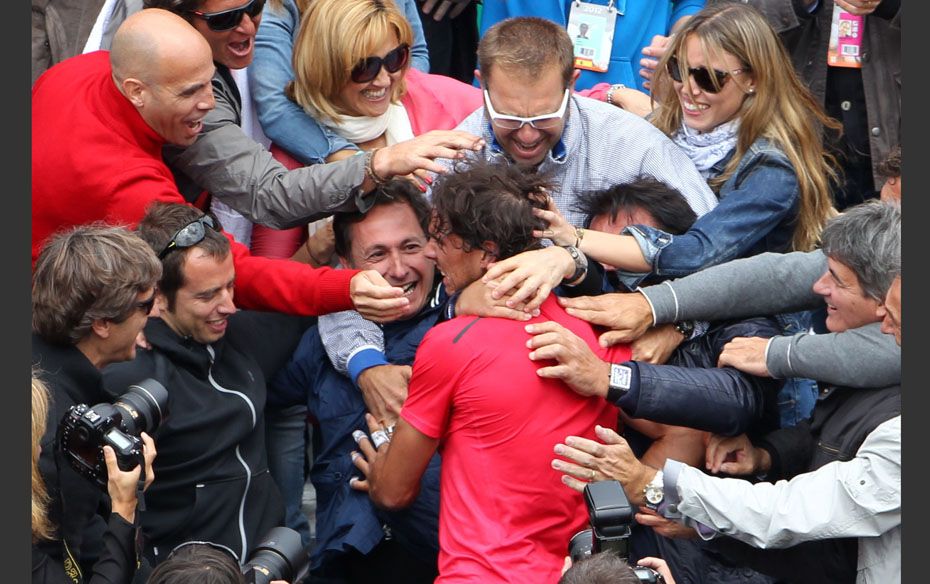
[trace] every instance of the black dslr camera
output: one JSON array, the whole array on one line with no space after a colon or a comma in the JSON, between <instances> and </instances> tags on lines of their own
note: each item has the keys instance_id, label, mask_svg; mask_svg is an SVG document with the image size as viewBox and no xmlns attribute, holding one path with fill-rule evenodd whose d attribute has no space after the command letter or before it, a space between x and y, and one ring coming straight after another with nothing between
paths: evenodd
<instances>
[{"instance_id":1,"label":"black dslr camera","mask_svg":"<svg viewBox=\"0 0 930 584\"><path fill-rule=\"evenodd\" d=\"M589 483L584 487L584 496L589 515L591 528L577 533L569 541L569 554L573 564L593 554L607 551L616 554L623 560L628 561L628 539L631 533L631 525L633 521L633 510L619 482L615 480L608 480ZM660 574L651 568L643 566L634 566L633 570L640 582L655 584L663 584L664 580Z\"/></svg>"},{"instance_id":2,"label":"black dslr camera","mask_svg":"<svg viewBox=\"0 0 930 584\"><path fill-rule=\"evenodd\" d=\"M260 541L241 570L247 584L267 584L275 580L284 580L292 584L303 582L309 570L309 557L303 547L300 536L295 530L285 527L274 527Z\"/></svg>"},{"instance_id":3,"label":"black dslr camera","mask_svg":"<svg viewBox=\"0 0 930 584\"><path fill-rule=\"evenodd\" d=\"M143 442L139 437L142 431L151 433L155 431L167 415L168 393L164 386L156 380L150 378L130 386L127 391L112 404L102 403L90 407L84 403L72 406L62 419L58 429L58 446L76 472L94 482L103 490L107 490L108 475L103 450L103 445L109 445L114 449L120 470L128 471L143 463Z\"/></svg>"}]
</instances>

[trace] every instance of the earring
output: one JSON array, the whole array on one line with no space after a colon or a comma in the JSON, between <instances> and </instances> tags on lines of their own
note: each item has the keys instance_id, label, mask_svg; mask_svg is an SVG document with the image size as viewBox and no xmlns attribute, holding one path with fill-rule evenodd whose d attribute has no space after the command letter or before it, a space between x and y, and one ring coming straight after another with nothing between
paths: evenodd
<instances>
[{"instance_id":1,"label":"earring","mask_svg":"<svg viewBox=\"0 0 930 584\"><path fill-rule=\"evenodd\" d=\"M754 94L755 93L755 89L754 87L750 87L748 90L749 95L750 94Z\"/></svg>"}]
</instances>

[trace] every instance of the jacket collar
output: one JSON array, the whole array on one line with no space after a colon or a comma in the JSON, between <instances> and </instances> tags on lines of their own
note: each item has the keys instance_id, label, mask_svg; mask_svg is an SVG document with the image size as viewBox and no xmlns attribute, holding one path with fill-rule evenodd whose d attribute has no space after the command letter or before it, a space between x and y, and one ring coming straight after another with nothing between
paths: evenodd
<instances>
[{"instance_id":1,"label":"jacket collar","mask_svg":"<svg viewBox=\"0 0 930 584\"><path fill-rule=\"evenodd\" d=\"M223 338L208 346L214 350L214 358L207 349L208 345L198 342L190 337L182 337L175 332L160 318L149 318L144 330L146 338L153 348L167 357L170 362L179 367L190 370L195 373L205 376L209 371L214 359L219 359L224 346Z\"/></svg>"}]
</instances>

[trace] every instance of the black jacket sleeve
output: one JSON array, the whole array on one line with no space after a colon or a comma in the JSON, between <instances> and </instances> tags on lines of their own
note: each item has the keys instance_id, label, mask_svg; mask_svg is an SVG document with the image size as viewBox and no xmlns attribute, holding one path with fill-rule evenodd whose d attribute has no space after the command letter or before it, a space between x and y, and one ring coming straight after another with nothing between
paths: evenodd
<instances>
[{"instance_id":1,"label":"black jacket sleeve","mask_svg":"<svg viewBox=\"0 0 930 584\"><path fill-rule=\"evenodd\" d=\"M129 523L117 513L112 513L108 521L107 528L103 535L103 551L97 562L93 566L91 574L84 577L83 581L87 584L130 584L134 577L141 557L141 538L137 512L135 523ZM64 564L46 553L34 544L32 550L32 584L73 584L74 580L69 575L70 569L66 571ZM60 557L69 557L63 545L59 542L53 542L62 548Z\"/></svg>"}]
</instances>

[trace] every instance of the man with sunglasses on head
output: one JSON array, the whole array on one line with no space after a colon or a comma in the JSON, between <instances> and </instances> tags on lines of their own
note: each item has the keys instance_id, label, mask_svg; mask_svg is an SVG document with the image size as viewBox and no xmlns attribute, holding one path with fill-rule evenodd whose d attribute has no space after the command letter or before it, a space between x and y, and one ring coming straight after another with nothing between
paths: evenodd
<instances>
[{"instance_id":1,"label":"man with sunglasses on head","mask_svg":"<svg viewBox=\"0 0 930 584\"><path fill-rule=\"evenodd\" d=\"M188 205L158 202L150 207L136 231L158 256L164 269L155 298L159 316L150 318L144 330L150 349L139 349L134 360L109 367L104 373L105 390L117 394L128 384L148 377L158 380L169 390L168 415L156 432L160 452L154 470L158 479L146 493L146 509L141 515L141 525L148 542L144 555L152 565L160 563L174 547L190 540L208 541L228 547L241 563L247 560L255 545L273 527L284 525L284 507L278 489L269 475L265 441L266 378L276 366L263 355L279 347L283 364L299 336L309 321L275 313L237 312L234 302L236 273L230 241L220 232L217 220Z\"/></svg>"},{"instance_id":2,"label":"man with sunglasses on head","mask_svg":"<svg viewBox=\"0 0 930 584\"><path fill-rule=\"evenodd\" d=\"M233 96L236 87L227 85L218 58L239 66L251 58L251 38L211 44L189 22L165 10L147 9L130 15L116 33L111 50L76 56L52 68L37 81L32 92L32 139L33 261L49 235L60 228L100 220L136 223L153 201L187 202L204 208L207 199L182 191L162 157L162 146L198 144L213 152L200 160L215 156L203 184L210 192L265 223L298 222L340 210L355 210L369 204L363 193L374 186L374 179L413 171L419 165L431 168L433 155L455 156L455 147L466 144L460 133L443 134L444 138L379 151L379 157L355 157L348 161L287 172L259 145L246 139L238 125L238 101L227 111L213 106ZM408 304L400 288L392 288L374 271L314 269L307 265L251 256L246 247L232 243L240 281L240 299L243 306L310 315L355 308L371 319L391 317ZM228 121L205 141L203 131L215 117ZM206 20L196 15L187 15L206 30ZM243 26L252 18L240 15Z\"/></svg>"}]
</instances>

